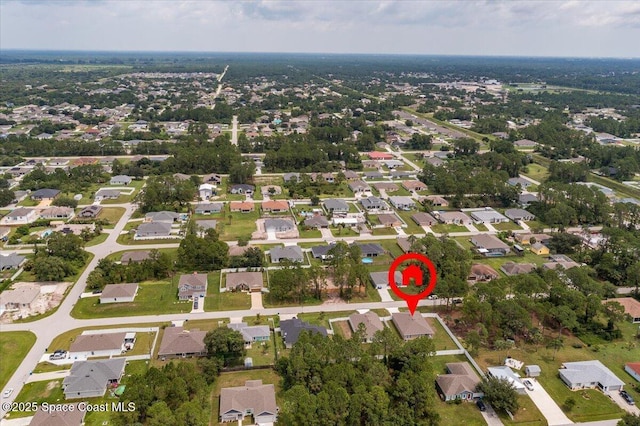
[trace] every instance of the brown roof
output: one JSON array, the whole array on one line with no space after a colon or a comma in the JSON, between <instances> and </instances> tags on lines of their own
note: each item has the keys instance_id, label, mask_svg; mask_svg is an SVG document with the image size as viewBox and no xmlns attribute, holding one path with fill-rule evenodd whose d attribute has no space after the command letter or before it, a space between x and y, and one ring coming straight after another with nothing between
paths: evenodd
<instances>
[{"instance_id":1,"label":"brown roof","mask_svg":"<svg viewBox=\"0 0 640 426\"><path fill-rule=\"evenodd\" d=\"M269 200L271 201L266 201L262 203L262 209L265 210L288 210L289 206L287 202L285 201L281 201Z\"/></svg>"},{"instance_id":2,"label":"brown roof","mask_svg":"<svg viewBox=\"0 0 640 426\"><path fill-rule=\"evenodd\" d=\"M487 249L502 249L509 250L509 246L501 240L493 235L487 234L478 234L471 237L471 241L475 246Z\"/></svg>"},{"instance_id":3,"label":"brown roof","mask_svg":"<svg viewBox=\"0 0 640 426\"><path fill-rule=\"evenodd\" d=\"M166 356L187 353L206 354L206 347L204 343L204 338L208 332L197 329L190 330L184 330L183 327L168 327L164 329L164 333L158 354L158 356Z\"/></svg>"},{"instance_id":4,"label":"brown roof","mask_svg":"<svg viewBox=\"0 0 640 426\"><path fill-rule=\"evenodd\" d=\"M470 274L474 275L491 276L495 277L496 279L499 275L498 272L490 266L489 265L481 264L474 264L471 268Z\"/></svg>"},{"instance_id":5,"label":"brown roof","mask_svg":"<svg viewBox=\"0 0 640 426\"><path fill-rule=\"evenodd\" d=\"M234 387L221 389L220 400L220 416L231 411L236 411L244 414L250 408L254 415L260 415L264 413L277 414L277 409L274 384L269 384L263 385L261 380L247 380L244 386Z\"/></svg>"},{"instance_id":6,"label":"brown roof","mask_svg":"<svg viewBox=\"0 0 640 426\"><path fill-rule=\"evenodd\" d=\"M507 262L501 266L501 270L508 275L516 275L529 273L535 269L536 265L531 263L521 263Z\"/></svg>"},{"instance_id":7,"label":"brown roof","mask_svg":"<svg viewBox=\"0 0 640 426\"><path fill-rule=\"evenodd\" d=\"M436 379L437 384L444 394L450 396L457 395L463 392L474 392L481 380L477 374L472 368L468 362L459 362L455 363L447 363L446 366L450 374L438 375Z\"/></svg>"},{"instance_id":8,"label":"brown roof","mask_svg":"<svg viewBox=\"0 0 640 426\"><path fill-rule=\"evenodd\" d=\"M625 313L630 315L633 318L640 318L640 302L631 297L623 297L619 298L608 299L602 303L611 302L617 302L624 307Z\"/></svg>"},{"instance_id":9,"label":"brown roof","mask_svg":"<svg viewBox=\"0 0 640 426\"><path fill-rule=\"evenodd\" d=\"M412 315L408 312L392 313L392 320L396 326L401 335L406 338L427 335L431 336L435 334L434 331L423 316L419 313Z\"/></svg>"},{"instance_id":10,"label":"brown roof","mask_svg":"<svg viewBox=\"0 0 640 426\"><path fill-rule=\"evenodd\" d=\"M242 256L248 249L254 247L249 245L245 246L233 245L235 246L229 246L228 256Z\"/></svg>"},{"instance_id":11,"label":"brown roof","mask_svg":"<svg viewBox=\"0 0 640 426\"><path fill-rule=\"evenodd\" d=\"M382 225L391 225L399 223L401 223L399 218L394 214L381 214L377 216L379 220Z\"/></svg>"},{"instance_id":12,"label":"brown roof","mask_svg":"<svg viewBox=\"0 0 640 426\"><path fill-rule=\"evenodd\" d=\"M225 287L230 290L235 289L239 286L245 286L249 289L261 289L263 286L263 277L261 272L237 272L235 273L230 273L226 274Z\"/></svg>"},{"instance_id":13,"label":"brown roof","mask_svg":"<svg viewBox=\"0 0 640 426\"><path fill-rule=\"evenodd\" d=\"M427 224L432 223L437 223L437 221L434 217L427 213L423 212L419 212L412 215L411 218L419 225Z\"/></svg>"},{"instance_id":14,"label":"brown roof","mask_svg":"<svg viewBox=\"0 0 640 426\"><path fill-rule=\"evenodd\" d=\"M84 410L80 410L76 403L74 410L64 411L49 411L38 409L35 413L28 426L79 426L83 423L86 412Z\"/></svg>"},{"instance_id":15,"label":"brown roof","mask_svg":"<svg viewBox=\"0 0 640 426\"><path fill-rule=\"evenodd\" d=\"M390 192L397 191L399 188L397 184L388 182L376 182L372 184L376 189L381 190L381 189Z\"/></svg>"},{"instance_id":16,"label":"brown roof","mask_svg":"<svg viewBox=\"0 0 640 426\"><path fill-rule=\"evenodd\" d=\"M414 190L420 188L425 188L426 186L425 184L419 181L411 180L409 181L404 181L402 182L402 186L406 189L410 190Z\"/></svg>"},{"instance_id":17,"label":"brown roof","mask_svg":"<svg viewBox=\"0 0 640 426\"><path fill-rule=\"evenodd\" d=\"M119 332L117 333L107 333L95 334L81 335L77 337L70 347L70 352L100 351L103 350L114 350L122 348L126 333L124 332Z\"/></svg>"},{"instance_id":18,"label":"brown roof","mask_svg":"<svg viewBox=\"0 0 640 426\"><path fill-rule=\"evenodd\" d=\"M358 313L354 313L349 316L349 323L354 332L357 331L360 324L364 324L366 337L369 339L373 338L374 334L378 331L382 331L384 327L380 319L376 313L372 311L369 311L363 314Z\"/></svg>"},{"instance_id":19,"label":"brown roof","mask_svg":"<svg viewBox=\"0 0 640 426\"><path fill-rule=\"evenodd\" d=\"M410 251L412 244L409 240L408 238L404 238L398 237L397 239L397 243L398 245L405 253Z\"/></svg>"},{"instance_id":20,"label":"brown roof","mask_svg":"<svg viewBox=\"0 0 640 426\"><path fill-rule=\"evenodd\" d=\"M102 291L101 298L133 297L137 293L138 287L138 283L124 283L122 284L114 284L106 285Z\"/></svg>"},{"instance_id":21,"label":"brown roof","mask_svg":"<svg viewBox=\"0 0 640 426\"><path fill-rule=\"evenodd\" d=\"M231 202L230 205L230 209L233 210L253 210L255 205L251 202Z\"/></svg>"}]
</instances>

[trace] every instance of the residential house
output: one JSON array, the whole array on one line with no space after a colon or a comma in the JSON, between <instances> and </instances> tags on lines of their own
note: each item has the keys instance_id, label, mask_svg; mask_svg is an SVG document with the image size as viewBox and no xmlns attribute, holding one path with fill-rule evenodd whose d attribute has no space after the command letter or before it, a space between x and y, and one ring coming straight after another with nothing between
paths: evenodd
<instances>
[{"instance_id":1,"label":"residential house","mask_svg":"<svg viewBox=\"0 0 640 426\"><path fill-rule=\"evenodd\" d=\"M37 212L35 209L20 207L13 210L4 217L3 220L6 224L24 224L32 222L37 219Z\"/></svg>"},{"instance_id":2,"label":"residential house","mask_svg":"<svg viewBox=\"0 0 640 426\"><path fill-rule=\"evenodd\" d=\"M281 201L272 200L268 201L264 201L261 206L264 213L274 213L289 212L289 205L287 201Z\"/></svg>"},{"instance_id":3,"label":"residential house","mask_svg":"<svg viewBox=\"0 0 640 426\"><path fill-rule=\"evenodd\" d=\"M536 265L531 263L523 263L505 262L500 268L506 275L510 276L531 273L536 267Z\"/></svg>"},{"instance_id":4,"label":"residential house","mask_svg":"<svg viewBox=\"0 0 640 426\"><path fill-rule=\"evenodd\" d=\"M102 201L103 200L112 199L110 200L118 199L121 193L121 191L116 189L100 189L95 193L94 198L94 200L98 202Z\"/></svg>"},{"instance_id":5,"label":"residential house","mask_svg":"<svg viewBox=\"0 0 640 426\"><path fill-rule=\"evenodd\" d=\"M200 203L195 206L195 211L194 209L195 214L203 215L207 215L216 214L222 212L224 205L223 203Z\"/></svg>"},{"instance_id":6,"label":"residential house","mask_svg":"<svg viewBox=\"0 0 640 426\"><path fill-rule=\"evenodd\" d=\"M144 222L161 223L172 224L175 222L180 220L180 214L175 212L167 211L161 211L159 212L150 212L145 215Z\"/></svg>"},{"instance_id":7,"label":"residential house","mask_svg":"<svg viewBox=\"0 0 640 426\"><path fill-rule=\"evenodd\" d=\"M247 380L244 386L225 388L221 388L219 413L221 422L232 422L240 424L246 416L253 416L253 424L260 425L271 425L276 423L278 410L276 403L275 392L275 388L273 384L263 384L261 380Z\"/></svg>"},{"instance_id":8,"label":"residential house","mask_svg":"<svg viewBox=\"0 0 640 426\"><path fill-rule=\"evenodd\" d=\"M158 353L158 358L162 360L169 358L179 358L203 356L207 355L207 350L204 341L207 331L201 331L198 329L186 330L182 327L165 327L163 336Z\"/></svg>"},{"instance_id":9,"label":"residential house","mask_svg":"<svg viewBox=\"0 0 640 426\"><path fill-rule=\"evenodd\" d=\"M217 194L217 190L216 186L213 185L208 183L204 183L200 185L199 184L198 192L200 200L204 201L208 200L212 197Z\"/></svg>"},{"instance_id":10,"label":"residential house","mask_svg":"<svg viewBox=\"0 0 640 426\"><path fill-rule=\"evenodd\" d=\"M400 160L390 159L392 160L385 160L381 162L386 166L386 167L390 169L394 169L398 167L402 167L404 164L404 162Z\"/></svg>"},{"instance_id":11,"label":"residential house","mask_svg":"<svg viewBox=\"0 0 640 426\"><path fill-rule=\"evenodd\" d=\"M197 298L206 296L208 283L207 274L202 274L195 273L191 274L184 274L180 276L178 290L178 296L179 300L192 300Z\"/></svg>"},{"instance_id":12,"label":"residential house","mask_svg":"<svg viewBox=\"0 0 640 426\"><path fill-rule=\"evenodd\" d=\"M618 298L607 299L601 303L616 302L620 304L624 309L625 314L628 315L632 323L640 323L640 302L635 299L631 297L622 297Z\"/></svg>"},{"instance_id":13,"label":"residential house","mask_svg":"<svg viewBox=\"0 0 640 426\"><path fill-rule=\"evenodd\" d=\"M389 176L392 178L396 179L407 178L411 178L411 177L415 178L418 172L414 170L393 170L389 172Z\"/></svg>"},{"instance_id":14,"label":"residential house","mask_svg":"<svg viewBox=\"0 0 640 426\"><path fill-rule=\"evenodd\" d=\"M316 215L306 219L303 221L305 227L318 229L323 228L328 228L329 224L328 220L325 216L321 215Z\"/></svg>"},{"instance_id":15,"label":"residential house","mask_svg":"<svg viewBox=\"0 0 640 426\"><path fill-rule=\"evenodd\" d=\"M526 189L533 184L533 183L526 179L519 177L513 177L515 178L510 178L507 180L507 184L514 187L520 185L521 189Z\"/></svg>"},{"instance_id":16,"label":"residential house","mask_svg":"<svg viewBox=\"0 0 640 426\"><path fill-rule=\"evenodd\" d=\"M463 212L455 211L438 211L432 213L444 224L466 225L470 225L473 223L472 219Z\"/></svg>"},{"instance_id":17,"label":"residential house","mask_svg":"<svg viewBox=\"0 0 640 426\"><path fill-rule=\"evenodd\" d=\"M255 203L251 202L232 201L231 203L230 201L230 210L231 212L235 212L248 213L254 211L254 204Z\"/></svg>"},{"instance_id":18,"label":"residential house","mask_svg":"<svg viewBox=\"0 0 640 426\"><path fill-rule=\"evenodd\" d=\"M351 181L360 179L359 175L355 171L349 170L345 170L343 173L345 178L347 181Z\"/></svg>"},{"instance_id":19,"label":"residential house","mask_svg":"<svg viewBox=\"0 0 640 426\"><path fill-rule=\"evenodd\" d=\"M519 233L514 235L515 240L520 244L525 245L529 245L532 240L536 240L533 242L539 242L546 245L551 241L552 237L547 234L529 234Z\"/></svg>"},{"instance_id":20,"label":"residential house","mask_svg":"<svg viewBox=\"0 0 640 426\"><path fill-rule=\"evenodd\" d=\"M515 209L507 209L505 212L505 216L515 222L524 221L530 221L535 219L535 215L523 209L513 208Z\"/></svg>"},{"instance_id":21,"label":"residential house","mask_svg":"<svg viewBox=\"0 0 640 426\"><path fill-rule=\"evenodd\" d=\"M548 247L539 242L535 242L534 244L531 244L530 250L535 254L540 256L549 255L550 252Z\"/></svg>"},{"instance_id":22,"label":"residential house","mask_svg":"<svg viewBox=\"0 0 640 426\"><path fill-rule=\"evenodd\" d=\"M107 387L116 387L124 373L126 361L124 357L101 360L87 361L78 361L73 364L69 374L63 381L62 386L64 394L66 399L101 397L105 395Z\"/></svg>"},{"instance_id":23,"label":"residential house","mask_svg":"<svg viewBox=\"0 0 640 426\"><path fill-rule=\"evenodd\" d=\"M186 174L180 173L174 173L173 176L177 181L186 181L191 179L191 176Z\"/></svg>"},{"instance_id":24,"label":"residential house","mask_svg":"<svg viewBox=\"0 0 640 426\"><path fill-rule=\"evenodd\" d=\"M263 277L261 272L234 272L225 274L225 287L227 291L239 291L260 292L263 288Z\"/></svg>"},{"instance_id":25,"label":"residential house","mask_svg":"<svg viewBox=\"0 0 640 426\"><path fill-rule=\"evenodd\" d=\"M369 158L371 160L390 160L394 158L393 154L386 152L382 152L374 151L366 154Z\"/></svg>"},{"instance_id":26,"label":"residential house","mask_svg":"<svg viewBox=\"0 0 640 426\"><path fill-rule=\"evenodd\" d=\"M385 288L389 286L388 272L373 272L369 273L371 281L373 285L376 289L381 289ZM398 287L403 285L402 280L402 273L399 271L394 271L394 277L395 283Z\"/></svg>"},{"instance_id":27,"label":"residential house","mask_svg":"<svg viewBox=\"0 0 640 426\"><path fill-rule=\"evenodd\" d=\"M380 224L386 227L401 227L403 223L402 222L398 216L394 213L390 214L381 214L377 215L378 220Z\"/></svg>"},{"instance_id":28,"label":"residential house","mask_svg":"<svg viewBox=\"0 0 640 426\"><path fill-rule=\"evenodd\" d=\"M507 380L505 381L509 382L517 393L522 395L526 394L526 387L522 382L520 376L513 372L511 368L507 366L496 366L494 367L488 367L487 371L489 375L498 379Z\"/></svg>"},{"instance_id":29,"label":"residential house","mask_svg":"<svg viewBox=\"0 0 640 426\"><path fill-rule=\"evenodd\" d=\"M410 180L408 181L404 181L403 180L402 185L406 190L411 191L422 191L427 189L427 186L423 183L419 181L415 180Z\"/></svg>"},{"instance_id":30,"label":"residential house","mask_svg":"<svg viewBox=\"0 0 640 426\"><path fill-rule=\"evenodd\" d=\"M245 344L250 348L252 343L269 341L271 332L269 326L266 325L248 326L248 324L244 322L238 323L231 323L227 324L228 328L238 331L242 334Z\"/></svg>"},{"instance_id":31,"label":"residential house","mask_svg":"<svg viewBox=\"0 0 640 426\"><path fill-rule=\"evenodd\" d=\"M429 195L431 196L426 196L425 199L429 204L435 207L447 207L449 206L449 202L444 198L440 196L434 195Z\"/></svg>"},{"instance_id":32,"label":"residential house","mask_svg":"<svg viewBox=\"0 0 640 426\"><path fill-rule=\"evenodd\" d=\"M105 286L100 296L100 304L133 302L137 294L139 287L137 283L123 283L121 284L110 284Z\"/></svg>"},{"instance_id":33,"label":"residential house","mask_svg":"<svg viewBox=\"0 0 640 426\"><path fill-rule=\"evenodd\" d=\"M39 409L35 412L31 420L28 424L30 426L81 426L85 424L84 420L86 414L86 410L82 410L78 404L74 404L76 405L70 406L68 410L59 410L61 411Z\"/></svg>"},{"instance_id":34,"label":"residential house","mask_svg":"<svg viewBox=\"0 0 640 426\"><path fill-rule=\"evenodd\" d=\"M231 185L230 192L233 194L240 194L251 195L253 194L255 190L255 186L247 184L233 184L235 185Z\"/></svg>"},{"instance_id":35,"label":"residential house","mask_svg":"<svg viewBox=\"0 0 640 426\"><path fill-rule=\"evenodd\" d=\"M310 324L294 317L294 318L287 320L280 320L280 331L285 343L286 348L290 348L298 341L300 334L304 331L312 333L318 333L327 336L327 331L324 327Z\"/></svg>"},{"instance_id":36,"label":"residential house","mask_svg":"<svg viewBox=\"0 0 640 426\"><path fill-rule=\"evenodd\" d=\"M102 210L102 206L93 204L83 208L78 214L79 219L80 218L95 218L99 215Z\"/></svg>"},{"instance_id":37,"label":"residential house","mask_svg":"<svg viewBox=\"0 0 640 426\"><path fill-rule=\"evenodd\" d=\"M364 181L359 180L348 182L348 186L350 190L356 194L370 191L371 189L368 184L367 185Z\"/></svg>"},{"instance_id":38,"label":"residential house","mask_svg":"<svg viewBox=\"0 0 640 426\"><path fill-rule=\"evenodd\" d=\"M120 260L122 264L126 265L132 262L142 262L142 261L150 258L150 251L142 250L138 251L130 251L123 253L123 254Z\"/></svg>"},{"instance_id":39,"label":"residential house","mask_svg":"<svg viewBox=\"0 0 640 426\"><path fill-rule=\"evenodd\" d=\"M632 376L635 380L640 382L640 362L633 362L629 363L625 363L625 371Z\"/></svg>"},{"instance_id":40,"label":"residential house","mask_svg":"<svg viewBox=\"0 0 640 426\"><path fill-rule=\"evenodd\" d=\"M32 309L35 303L38 299L40 295L40 286L33 284L23 285L14 289L6 290L0 293L0 311L9 310Z\"/></svg>"},{"instance_id":41,"label":"residential house","mask_svg":"<svg viewBox=\"0 0 640 426\"><path fill-rule=\"evenodd\" d=\"M436 167L440 167L444 165L445 163L446 162L442 159L438 157L432 156L434 157L427 157L425 161L429 164Z\"/></svg>"},{"instance_id":42,"label":"residential house","mask_svg":"<svg viewBox=\"0 0 640 426\"><path fill-rule=\"evenodd\" d=\"M61 191L57 189L43 188L44 189L39 189L33 192L32 192L30 197L31 199L40 201L43 200L52 200L58 196L59 195Z\"/></svg>"},{"instance_id":43,"label":"residential house","mask_svg":"<svg viewBox=\"0 0 640 426\"><path fill-rule=\"evenodd\" d=\"M413 242L412 239L410 241L409 237L398 237L396 240L397 245L401 248L404 253L410 252L412 247Z\"/></svg>"},{"instance_id":44,"label":"residential house","mask_svg":"<svg viewBox=\"0 0 640 426\"><path fill-rule=\"evenodd\" d=\"M399 188L397 184L389 182L374 182L373 185L378 191L394 192L398 190Z\"/></svg>"},{"instance_id":45,"label":"residential house","mask_svg":"<svg viewBox=\"0 0 640 426\"><path fill-rule=\"evenodd\" d=\"M291 219L286 218L284 219L265 219L264 222L265 232L274 232L278 233L283 232L287 232L293 230L297 226L293 223Z\"/></svg>"},{"instance_id":46,"label":"residential house","mask_svg":"<svg viewBox=\"0 0 640 426\"><path fill-rule=\"evenodd\" d=\"M382 179L384 176L381 172L377 171L367 171L363 173L363 178L369 180Z\"/></svg>"},{"instance_id":47,"label":"residential house","mask_svg":"<svg viewBox=\"0 0 640 426\"><path fill-rule=\"evenodd\" d=\"M374 196L369 197L360 199L360 203L363 208L368 211L377 210L386 210L387 206L385 202L379 198Z\"/></svg>"},{"instance_id":48,"label":"residential house","mask_svg":"<svg viewBox=\"0 0 640 426\"><path fill-rule=\"evenodd\" d=\"M424 317L419 312L412 314L408 312L398 312L392 314L392 320L401 337L405 340L410 340L424 336L432 337L435 333Z\"/></svg>"},{"instance_id":49,"label":"residential house","mask_svg":"<svg viewBox=\"0 0 640 426\"><path fill-rule=\"evenodd\" d=\"M207 230L209 229L213 229L215 230L217 226L217 220L197 220L196 223L196 228L198 232L199 236L201 236L201 237L205 235Z\"/></svg>"},{"instance_id":50,"label":"residential house","mask_svg":"<svg viewBox=\"0 0 640 426\"><path fill-rule=\"evenodd\" d=\"M347 202L341 199L326 199L323 203L325 209L330 213L346 213L350 210Z\"/></svg>"},{"instance_id":51,"label":"residential house","mask_svg":"<svg viewBox=\"0 0 640 426\"><path fill-rule=\"evenodd\" d=\"M14 253L8 253L6 254L0 253L0 270L5 270L16 269L20 268L25 261L27 257Z\"/></svg>"},{"instance_id":52,"label":"residential house","mask_svg":"<svg viewBox=\"0 0 640 426\"><path fill-rule=\"evenodd\" d=\"M351 314L348 319L349 324L353 332L357 332L361 324L364 326L364 332L363 341L370 344L373 340L375 333L384 329L384 325L376 313L372 311L369 311L363 314L357 313Z\"/></svg>"},{"instance_id":53,"label":"residential house","mask_svg":"<svg viewBox=\"0 0 640 426\"><path fill-rule=\"evenodd\" d=\"M216 185L220 185L222 182L222 176L219 174L212 173L214 174L208 174L203 176L202 179L203 183L207 183Z\"/></svg>"},{"instance_id":54,"label":"residential house","mask_svg":"<svg viewBox=\"0 0 640 426\"><path fill-rule=\"evenodd\" d=\"M53 206L41 211L40 216L43 219L49 220L64 219L71 219L74 215L74 209L69 207Z\"/></svg>"},{"instance_id":55,"label":"residential house","mask_svg":"<svg viewBox=\"0 0 640 426\"><path fill-rule=\"evenodd\" d=\"M361 256L369 258L376 257L385 253L384 248L380 245L376 243L357 243L355 242L351 244L359 247L361 252Z\"/></svg>"},{"instance_id":56,"label":"residential house","mask_svg":"<svg viewBox=\"0 0 640 426\"><path fill-rule=\"evenodd\" d=\"M446 363L447 374L436 376L436 388L438 393L443 401L450 401L459 400L470 401L482 397L483 393L476 391L477 387L481 380L477 373L476 373L468 362Z\"/></svg>"},{"instance_id":57,"label":"residential house","mask_svg":"<svg viewBox=\"0 0 640 426\"><path fill-rule=\"evenodd\" d=\"M543 268L548 269L556 269L561 268L565 270L570 269L574 267L578 267L581 265L565 255L557 254L549 256L549 262L543 264Z\"/></svg>"},{"instance_id":58,"label":"residential house","mask_svg":"<svg viewBox=\"0 0 640 426\"><path fill-rule=\"evenodd\" d=\"M477 251L487 257L506 256L510 251L510 247L498 238L489 234L479 234L471 236L470 241L475 247Z\"/></svg>"},{"instance_id":59,"label":"residential house","mask_svg":"<svg viewBox=\"0 0 640 426\"><path fill-rule=\"evenodd\" d=\"M529 193L525 193L519 195L518 203L523 207L528 207L532 203L540 201L538 195Z\"/></svg>"},{"instance_id":60,"label":"residential house","mask_svg":"<svg viewBox=\"0 0 640 426\"><path fill-rule=\"evenodd\" d=\"M623 390L624 382L598 360L589 360L591 361L568 362L563 363L559 371L560 379L572 390L578 390L588 388L597 388L605 392L619 391Z\"/></svg>"},{"instance_id":61,"label":"residential house","mask_svg":"<svg viewBox=\"0 0 640 426\"><path fill-rule=\"evenodd\" d=\"M151 223L143 223L138 226L135 233L134 238L135 239L166 238L171 236L171 224L162 222L153 222Z\"/></svg>"},{"instance_id":62,"label":"residential house","mask_svg":"<svg viewBox=\"0 0 640 426\"><path fill-rule=\"evenodd\" d=\"M484 210L474 211L471 212L471 216L473 220L477 223L486 223L491 224L507 222L509 221L508 218L496 211L490 208L485 208Z\"/></svg>"},{"instance_id":63,"label":"residential house","mask_svg":"<svg viewBox=\"0 0 640 426\"><path fill-rule=\"evenodd\" d=\"M65 158L53 158L55 159L51 159L48 163L49 166L64 166L68 164L69 163L69 159Z\"/></svg>"},{"instance_id":64,"label":"residential house","mask_svg":"<svg viewBox=\"0 0 640 426\"><path fill-rule=\"evenodd\" d=\"M432 226L437 224L437 220L432 216L428 213L423 212L420 212L416 213L411 216L412 220L418 224L420 226Z\"/></svg>"},{"instance_id":65,"label":"residential house","mask_svg":"<svg viewBox=\"0 0 640 426\"><path fill-rule=\"evenodd\" d=\"M300 247L296 245L293 246L275 247L270 250L270 258L272 263L280 263L284 258L292 262L304 262L304 257L302 251Z\"/></svg>"},{"instance_id":66,"label":"residential house","mask_svg":"<svg viewBox=\"0 0 640 426\"><path fill-rule=\"evenodd\" d=\"M491 266L483 264L473 264L470 270L467 280L470 282L487 282L498 278L499 276L498 272L494 270Z\"/></svg>"},{"instance_id":67,"label":"residential house","mask_svg":"<svg viewBox=\"0 0 640 426\"><path fill-rule=\"evenodd\" d=\"M396 209L403 210L407 211L416 208L415 203L410 197L404 196L392 196L388 198L390 202Z\"/></svg>"},{"instance_id":68,"label":"residential house","mask_svg":"<svg viewBox=\"0 0 640 426\"><path fill-rule=\"evenodd\" d=\"M538 144L539 143L526 139L522 139L514 142L513 143L514 146L520 148L535 148Z\"/></svg>"},{"instance_id":69,"label":"residential house","mask_svg":"<svg viewBox=\"0 0 640 426\"><path fill-rule=\"evenodd\" d=\"M114 333L82 334L76 337L74 341L71 343L68 355L70 359L85 359L91 357L112 357L120 355L132 347L135 342L135 333L117 332ZM127 336L129 338L127 344L126 340Z\"/></svg>"},{"instance_id":70,"label":"residential house","mask_svg":"<svg viewBox=\"0 0 640 426\"><path fill-rule=\"evenodd\" d=\"M132 182L132 178L130 176L124 175L115 175L117 176L113 176L110 180L110 185L128 185Z\"/></svg>"},{"instance_id":71,"label":"residential house","mask_svg":"<svg viewBox=\"0 0 640 426\"><path fill-rule=\"evenodd\" d=\"M312 246L311 251L313 258L317 259L326 260L330 258L331 256L328 252L336 245L334 244L328 244L330 245Z\"/></svg>"}]
</instances>

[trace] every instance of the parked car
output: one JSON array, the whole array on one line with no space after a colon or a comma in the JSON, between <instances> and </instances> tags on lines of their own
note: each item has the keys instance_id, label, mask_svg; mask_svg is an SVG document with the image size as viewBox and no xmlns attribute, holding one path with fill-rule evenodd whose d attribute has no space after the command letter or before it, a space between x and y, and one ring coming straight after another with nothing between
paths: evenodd
<instances>
[{"instance_id":1,"label":"parked car","mask_svg":"<svg viewBox=\"0 0 640 426\"><path fill-rule=\"evenodd\" d=\"M620 394L625 401L630 405L634 405L635 403L633 397L624 390L622 390L621 389Z\"/></svg>"},{"instance_id":2,"label":"parked car","mask_svg":"<svg viewBox=\"0 0 640 426\"><path fill-rule=\"evenodd\" d=\"M534 389L532 382L529 380L523 380L523 383L525 386L529 391L533 391Z\"/></svg>"},{"instance_id":3,"label":"parked car","mask_svg":"<svg viewBox=\"0 0 640 426\"><path fill-rule=\"evenodd\" d=\"M53 354L49 356L49 359L52 360L58 360L66 358L67 352L68 351L62 350L55 350Z\"/></svg>"},{"instance_id":4,"label":"parked car","mask_svg":"<svg viewBox=\"0 0 640 426\"><path fill-rule=\"evenodd\" d=\"M8 388L3 392L3 396L4 398L8 398L13 392L14 389L12 388Z\"/></svg>"},{"instance_id":5,"label":"parked car","mask_svg":"<svg viewBox=\"0 0 640 426\"><path fill-rule=\"evenodd\" d=\"M478 400L477 400L476 404L480 411L486 411L486 404L480 399Z\"/></svg>"}]
</instances>

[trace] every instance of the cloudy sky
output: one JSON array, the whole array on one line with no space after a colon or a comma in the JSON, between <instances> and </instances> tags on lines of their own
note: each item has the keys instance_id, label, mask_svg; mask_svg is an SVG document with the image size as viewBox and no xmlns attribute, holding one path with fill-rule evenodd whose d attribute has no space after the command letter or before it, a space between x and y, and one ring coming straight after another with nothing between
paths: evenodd
<instances>
[{"instance_id":1,"label":"cloudy sky","mask_svg":"<svg viewBox=\"0 0 640 426\"><path fill-rule=\"evenodd\" d=\"M281 1L83 0L0 0L0 49L22 49L196 51L371 53L404 53L427 54L610 57L640 57L640 1L592 0L553 1L476 0L448 1L442 0L356 1L334 0Z\"/></svg>"}]
</instances>

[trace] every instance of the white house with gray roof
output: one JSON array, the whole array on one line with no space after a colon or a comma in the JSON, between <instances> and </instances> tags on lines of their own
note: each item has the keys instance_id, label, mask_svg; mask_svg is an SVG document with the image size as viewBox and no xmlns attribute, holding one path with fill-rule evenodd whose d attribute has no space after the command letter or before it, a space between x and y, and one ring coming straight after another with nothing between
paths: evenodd
<instances>
[{"instance_id":1,"label":"white house with gray roof","mask_svg":"<svg viewBox=\"0 0 640 426\"><path fill-rule=\"evenodd\" d=\"M300 247L296 245L293 246L275 247L270 250L270 257L272 263L280 263L284 258L293 262L303 262L304 258L302 251Z\"/></svg>"},{"instance_id":2,"label":"white house with gray roof","mask_svg":"<svg viewBox=\"0 0 640 426\"><path fill-rule=\"evenodd\" d=\"M623 390L624 382L598 360L590 360L592 361L569 362L565 362L559 370L559 375L562 381L572 390L577 390L587 388L598 388L604 392L617 391Z\"/></svg>"},{"instance_id":3,"label":"white house with gray roof","mask_svg":"<svg viewBox=\"0 0 640 426\"><path fill-rule=\"evenodd\" d=\"M328 199L323 202L324 207L328 212L333 213L346 213L350 210L347 202L341 199Z\"/></svg>"},{"instance_id":4,"label":"white house with gray roof","mask_svg":"<svg viewBox=\"0 0 640 426\"><path fill-rule=\"evenodd\" d=\"M262 380L247 380L244 386L225 388L221 388L219 413L221 422L230 422L241 423L245 416L253 416L253 424L262 425L270 425L276 423L278 409L275 396L275 388L273 384L262 384Z\"/></svg>"}]
</instances>

